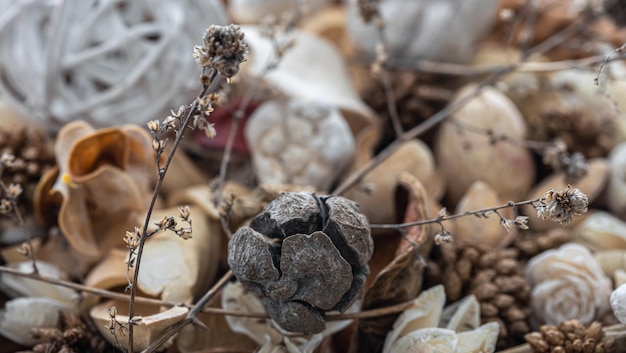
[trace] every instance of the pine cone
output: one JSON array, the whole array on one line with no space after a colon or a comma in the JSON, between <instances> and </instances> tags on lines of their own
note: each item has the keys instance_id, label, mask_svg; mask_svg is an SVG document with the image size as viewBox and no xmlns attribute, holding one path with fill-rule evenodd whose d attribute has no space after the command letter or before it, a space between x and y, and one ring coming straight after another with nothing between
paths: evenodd
<instances>
[{"instance_id":1,"label":"pine cone","mask_svg":"<svg viewBox=\"0 0 626 353\"><path fill-rule=\"evenodd\" d=\"M571 238L571 232L561 227L556 227L544 233L537 233L530 231L520 232L514 241L513 246L520 250L520 258L526 261L544 251L557 248L569 241Z\"/></svg>"},{"instance_id":2,"label":"pine cone","mask_svg":"<svg viewBox=\"0 0 626 353\"><path fill-rule=\"evenodd\" d=\"M535 353L609 353L614 351L615 347L613 338L606 338L602 329L602 325L598 322L594 322L588 326L584 325L576 319L562 322L558 326L542 325L538 332L527 333L524 337Z\"/></svg>"},{"instance_id":3,"label":"pine cone","mask_svg":"<svg viewBox=\"0 0 626 353\"><path fill-rule=\"evenodd\" d=\"M331 310L344 311L352 304L361 290L369 270L368 263L373 251L373 243L366 217L359 213L354 203L342 197L321 197L309 192L284 193L272 202L247 226L239 228L228 244L228 263L234 274L247 290L253 291L263 297L263 303L269 315L285 330L303 333L319 333L326 327L322 313Z\"/></svg>"},{"instance_id":4,"label":"pine cone","mask_svg":"<svg viewBox=\"0 0 626 353\"><path fill-rule=\"evenodd\" d=\"M60 321L58 327L54 328L35 328L31 329L31 335L42 342L34 346L30 352L35 353L79 353L84 352L103 353L112 349L99 333L96 327L90 322L85 322L76 314L69 311L62 311Z\"/></svg>"},{"instance_id":5,"label":"pine cone","mask_svg":"<svg viewBox=\"0 0 626 353\"><path fill-rule=\"evenodd\" d=\"M519 251L513 248L493 249L475 245L450 243L439 246L440 256L439 265L442 270L442 282L445 287L449 302L454 302L466 295L474 294L481 305L481 322L485 323L494 321L500 324L500 331L498 343L498 350L524 342L523 337L529 330L527 320L530 315L529 303L530 295L530 286L523 273L523 266L519 259Z\"/></svg>"}]
</instances>

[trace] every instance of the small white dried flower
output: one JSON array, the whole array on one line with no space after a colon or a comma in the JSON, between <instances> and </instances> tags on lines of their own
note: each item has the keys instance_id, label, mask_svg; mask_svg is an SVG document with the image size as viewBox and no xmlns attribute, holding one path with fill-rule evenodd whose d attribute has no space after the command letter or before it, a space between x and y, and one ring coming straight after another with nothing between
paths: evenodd
<instances>
[{"instance_id":1,"label":"small white dried flower","mask_svg":"<svg viewBox=\"0 0 626 353\"><path fill-rule=\"evenodd\" d=\"M113 306L109 308L108 311L110 318L116 318L117 314L117 310L116 306Z\"/></svg>"},{"instance_id":2,"label":"small white dried flower","mask_svg":"<svg viewBox=\"0 0 626 353\"><path fill-rule=\"evenodd\" d=\"M578 189L572 189L570 185L568 185L562 192L556 192L552 189L545 193L539 204L536 208L537 212L537 216L543 219L548 219L552 221L557 222L564 226L570 224L574 215L581 215L587 212L588 208L588 197Z\"/></svg>"},{"instance_id":3,"label":"small white dried flower","mask_svg":"<svg viewBox=\"0 0 626 353\"><path fill-rule=\"evenodd\" d=\"M141 316L132 316L134 317L130 319L129 322L132 325L138 325L142 323L143 317Z\"/></svg>"},{"instance_id":4,"label":"small white dried flower","mask_svg":"<svg viewBox=\"0 0 626 353\"><path fill-rule=\"evenodd\" d=\"M162 230L165 229L172 229L178 224L173 216L164 216L160 222L154 224L158 227L158 228Z\"/></svg>"},{"instance_id":5,"label":"small white dried flower","mask_svg":"<svg viewBox=\"0 0 626 353\"><path fill-rule=\"evenodd\" d=\"M177 229L176 233L178 236L185 240L188 240L192 238L192 232L191 228L182 228L178 230Z\"/></svg>"},{"instance_id":6,"label":"small white dried flower","mask_svg":"<svg viewBox=\"0 0 626 353\"><path fill-rule=\"evenodd\" d=\"M523 229L525 230L529 229L528 222L528 218L530 217L524 216L517 216L513 221L513 222L519 229Z\"/></svg>"},{"instance_id":7,"label":"small white dried flower","mask_svg":"<svg viewBox=\"0 0 626 353\"><path fill-rule=\"evenodd\" d=\"M152 120L147 123L147 125L149 130L153 133L155 133L159 131L160 126L160 122L157 120Z\"/></svg>"},{"instance_id":8,"label":"small white dried flower","mask_svg":"<svg viewBox=\"0 0 626 353\"><path fill-rule=\"evenodd\" d=\"M23 189L21 185L16 183L12 183L8 186L7 191L7 196L12 199L14 200L18 198L22 193Z\"/></svg>"},{"instance_id":9,"label":"small white dried flower","mask_svg":"<svg viewBox=\"0 0 626 353\"><path fill-rule=\"evenodd\" d=\"M513 224L514 223L513 220L501 217L500 219L500 223L507 233L510 232Z\"/></svg>"},{"instance_id":10,"label":"small white dried flower","mask_svg":"<svg viewBox=\"0 0 626 353\"><path fill-rule=\"evenodd\" d=\"M440 245L444 243L449 243L453 242L453 240L452 235L448 232L444 233L437 233L434 238L434 242L436 245Z\"/></svg>"},{"instance_id":11,"label":"small white dried flower","mask_svg":"<svg viewBox=\"0 0 626 353\"><path fill-rule=\"evenodd\" d=\"M5 199L1 199L0 202L0 214L7 214L11 212L13 208L11 203L9 200Z\"/></svg>"},{"instance_id":12,"label":"small white dried flower","mask_svg":"<svg viewBox=\"0 0 626 353\"><path fill-rule=\"evenodd\" d=\"M188 220L190 216L190 209L188 205L186 205L178 208L178 210L180 218L186 221L188 221Z\"/></svg>"}]
</instances>

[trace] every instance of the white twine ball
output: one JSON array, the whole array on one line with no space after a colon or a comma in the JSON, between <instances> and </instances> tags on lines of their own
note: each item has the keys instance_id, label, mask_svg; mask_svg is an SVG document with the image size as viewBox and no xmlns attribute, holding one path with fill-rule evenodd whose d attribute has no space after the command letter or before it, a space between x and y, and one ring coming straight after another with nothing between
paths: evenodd
<instances>
[{"instance_id":1,"label":"white twine ball","mask_svg":"<svg viewBox=\"0 0 626 353\"><path fill-rule=\"evenodd\" d=\"M70 120L83 119L98 127L132 123L142 123L158 117L167 109L179 106L187 101L192 89L199 89L198 78L200 70L192 58L193 45L201 43L202 35L211 24L225 24L227 18L220 0L176 0L0 0L0 95L18 107L25 114L43 122L46 128L54 131Z\"/></svg>"}]
</instances>

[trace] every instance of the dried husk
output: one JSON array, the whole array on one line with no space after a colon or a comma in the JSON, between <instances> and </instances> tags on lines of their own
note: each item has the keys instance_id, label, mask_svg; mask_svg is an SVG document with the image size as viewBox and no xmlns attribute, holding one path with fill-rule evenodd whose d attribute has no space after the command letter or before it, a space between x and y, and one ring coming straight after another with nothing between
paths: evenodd
<instances>
[{"instance_id":1,"label":"dried husk","mask_svg":"<svg viewBox=\"0 0 626 353\"><path fill-rule=\"evenodd\" d=\"M55 149L58 167L43 176L38 185L34 200L36 214L43 223L48 225L52 222L57 222L63 234L74 249L92 262L97 261L109 249L117 244L121 245L120 236L126 230L132 228L133 217L144 211L151 194L150 187L156 176L150 135L144 130L134 125L96 130L83 121L75 121L64 126L57 137ZM50 219L59 206L58 219Z\"/></svg>"},{"instance_id":2,"label":"dried husk","mask_svg":"<svg viewBox=\"0 0 626 353\"><path fill-rule=\"evenodd\" d=\"M574 235L574 241L578 242L595 251L617 249L626 250L626 223L618 218L609 213L602 211L597 211L587 217L575 227L573 231Z\"/></svg>"},{"instance_id":3,"label":"dried husk","mask_svg":"<svg viewBox=\"0 0 626 353\"><path fill-rule=\"evenodd\" d=\"M370 222L378 224L393 223L397 220L398 211L394 202L395 191L399 184L399 177L404 171L418 178L427 191L430 199L435 200L441 196L444 190L441 179L436 169L434 156L426 144L419 140L409 140L402 143L400 147L364 177L361 182L346 191L345 196L359 204L361 212L367 216ZM378 132L370 128L357 137L357 154L351 172L355 171L369 162L373 156L373 149L378 137Z\"/></svg>"},{"instance_id":4,"label":"dried husk","mask_svg":"<svg viewBox=\"0 0 626 353\"><path fill-rule=\"evenodd\" d=\"M531 154L526 148L504 142L491 143L489 136L465 130L451 123L443 125L439 130L435 148L435 154L447 186L447 198L452 204L457 203L473 182L481 180L493 188L504 200L519 200L528 192L535 178L535 167ZM450 118L460 123L484 129L489 129L497 135L503 134L513 139L525 139L526 127L521 115L515 106L504 94L493 88L486 87L476 96L471 99ZM454 101L461 99L475 90L476 85L467 85L459 91Z\"/></svg>"},{"instance_id":5,"label":"dried husk","mask_svg":"<svg viewBox=\"0 0 626 353\"><path fill-rule=\"evenodd\" d=\"M19 276L4 273L0 275L0 288L3 292L11 297L19 297L23 296L30 297L46 297L60 302L73 303L78 300L78 295L74 290L56 285ZM40 275L49 278L61 280L69 280L68 275L52 264L41 261L37 261L37 268ZM33 273L33 265L31 261L24 261L17 263L9 264L9 267L23 273Z\"/></svg>"},{"instance_id":6,"label":"dried husk","mask_svg":"<svg viewBox=\"0 0 626 353\"><path fill-rule=\"evenodd\" d=\"M424 266L421 259L427 255L432 245L430 226L415 226L406 229L407 238L399 243L396 252L396 257L379 272L368 287L363 302L363 310L373 309L389 305L398 304L409 300L415 297L421 289ZM393 314L373 319L363 319L358 322L358 331L354 339L352 346L353 351L364 352L373 352L373 347L379 347L398 316ZM400 175L400 184L406 191L408 195L408 201L403 221L408 222L427 219L428 195L422 183L413 175L405 172Z\"/></svg>"}]
</instances>

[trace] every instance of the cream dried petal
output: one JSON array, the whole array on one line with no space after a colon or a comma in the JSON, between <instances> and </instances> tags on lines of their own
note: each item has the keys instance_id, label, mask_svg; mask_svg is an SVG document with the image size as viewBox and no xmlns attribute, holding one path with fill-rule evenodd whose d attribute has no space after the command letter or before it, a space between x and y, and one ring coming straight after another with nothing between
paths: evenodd
<instances>
[{"instance_id":1,"label":"cream dried petal","mask_svg":"<svg viewBox=\"0 0 626 353\"><path fill-rule=\"evenodd\" d=\"M383 352L389 352L394 343L411 332L420 329L436 327L440 320L446 298L443 285L438 285L422 292L413 302L412 306L404 311L395 322L392 331L388 334L383 348Z\"/></svg>"},{"instance_id":2,"label":"cream dried petal","mask_svg":"<svg viewBox=\"0 0 626 353\"><path fill-rule=\"evenodd\" d=\"M413 331L396 341L388 351L383 350L384 353L453 353L457 352L458 340L457 334L451 330L436 327L434 328L426 328Z\"/></svg>"},{"instance_id":3,"label":"cream dried petal","mask_svg":"<svg viewBox=\"0 0 626 353\"><path fill-rule=\"evenodd\" d=\"M474 295L470 295L444 308L439 325L440 326L458 332L470 331L475 329L480 326L480 304Z\"/></svg>"},{"instance_id":4,"label":"cream dried petal","mask_svg":"<svg viewBox=\"0 0 626 353\"><path fill-rule=\"evenodd\" d=\"M457 334L458 342L456 353L493 353L496 349L496 344L500 330L498 322L491 322L481 326L474 330Z\"/></svg>"}]
</instances>

